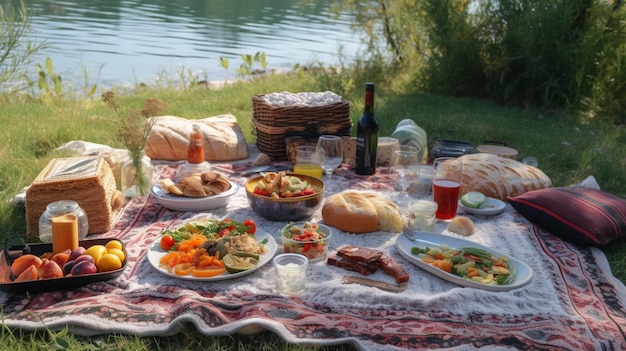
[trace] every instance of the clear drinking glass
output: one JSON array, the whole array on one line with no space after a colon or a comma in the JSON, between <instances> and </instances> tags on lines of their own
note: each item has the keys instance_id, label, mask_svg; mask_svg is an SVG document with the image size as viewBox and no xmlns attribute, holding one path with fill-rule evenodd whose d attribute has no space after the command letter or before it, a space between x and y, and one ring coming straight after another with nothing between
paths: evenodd
<instances>
[{"instance_id":1,"label":"clear drinking glass","mask_svg":"<svg viewBox=\"0 0 626 351\"><path fill-rule=\"evenodd\" d=\"M325 157L322 165L327 176L331 178L333 173L336 168L340 166L343 160L343 153L342 146L341 137L333 135L323 135L318 138L317 147L318 150L323 150L325 153Z\"/></svg>"},{"instance_id":2,"label":"clear drinking glass","mask_svg":"<svg viewBox=\"0 0 626 351\"><path fill-rule=\"evenodd\" d=\"M441 157L434 160L432 176L433 188L433 200L439 205L435 216L439 219L446 220L454 218L456 215L463 174L463 165L462 161L456 158L448 157Z\"/></svg>"},{"instance_id":3,"label":"clear drinking glass","mask_svg":"<svg viewBox=\"0 0 626 351\"><path fill-rule=\"evenodd\" d=\"M394 148L390 161L390 169L389 169L391 177L395 182L395 187L400 193L398 200L401 204L409 200L407 189L412 182L416 181L419 175L420 168L419 157L419 152L416 147L408 145L399 145Z\"/></svg>"}]
</instances>

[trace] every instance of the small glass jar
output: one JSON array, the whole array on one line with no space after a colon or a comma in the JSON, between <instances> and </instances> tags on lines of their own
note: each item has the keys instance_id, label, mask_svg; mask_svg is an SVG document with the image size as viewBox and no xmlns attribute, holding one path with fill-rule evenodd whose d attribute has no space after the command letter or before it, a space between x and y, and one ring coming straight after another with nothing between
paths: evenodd
<instances>
[{"instance_id":1,"label":"small glass jar","mask_svg":"<svg viewBox=\"0 0 626 351\"><path fill-rule=\"evenodd\" d=\"M131 198L150 195L152 184L153 167L152 167L150 158L146 156L144 151L134 153L129 151L129 157L122 166L120 176L121 190L126 198Z\"/></svg>"},{"instance_id":2,"label":"small glass jar","mask_svg":"<svg viewBox=\"0 0 626 351\"><path fill-rule=\"evenodd\" d=\"M41 241L47 243L52 242L52 227L51 218L67 214L72 214L76 216L78 221L78 232L79 240L83 240L87 237L89 228L88 219L86 213L79 205L76 201L68 200L62 200L54 202L47 205L46 210L40 217L39 222L39 237Z\"/></svg>"},{"instance_id":3,"label":"small glass jar","mask_svg":"<svg viewBox=\"0 0 626 351\"><path fill-rule=\"evenodd\" d=\"M438 206L437 202L426 200L417 200L409 202L408 213L409 211L408 225L410 229L419 231L432 232L436 232L436 213Z\"/></svg>"}]
</instances>

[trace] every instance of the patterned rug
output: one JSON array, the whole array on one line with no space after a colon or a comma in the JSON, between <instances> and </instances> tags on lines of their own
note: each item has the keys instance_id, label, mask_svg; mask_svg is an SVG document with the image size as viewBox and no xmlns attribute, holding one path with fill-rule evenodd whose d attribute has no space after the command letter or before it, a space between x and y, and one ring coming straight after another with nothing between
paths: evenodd
<instances>
[{"instance_id":1,"label":"patterned rug","mask_svg":"<svg viewBox=\"0 0 626 351\"><path fill-rule=\"evenodd\" d=\"M273 269L270 263L251 274L234 279L212 282L197 282L171 278L155 270L146 259L148 249L163 229L177 226L194 216L229 217L238 220L253 218L262 230L274 234L287 223L266 221L251 211L243 187L225 207L203 213L169 211L159 205L152 196L130 200L111 232L97 236L122 239L128 252L128 264L123 274L115 280L90 284L80 288L33 294L0 293L4 323L9 327L29 330L69 328L71 332L82 335L117 333L150 336L174 334L191 324L205 335L229 335L239 332L248 333L263 329L273 331L292 344L328 345L349 343L362 350L409 350L437 348L455 350L489 349L544 350L626 350L626 287L613 277L603 253L599 249L575 247L531 225L508 206L502 214L492 217L473 217L477 232L467 239L495 249L525 262L533 269L534 275L529 285L508 292L494 292L458 286L435 277L404 260L395 248L396 234L381 232L357 235L336 231L331 242L331 251L346 244L379 248L395 258L407 268L411 277L408 289L398 294L353 284L343 285L340 280L347 272L323 262L309 265L307 290L299 297L283 297L273 290ZM367 178L355 176L350 170L339 170L327 183L326 196L347 188L377 191L390 198L397 196L383 171ZM249 164L213 166L242 185L247 180L238 176ZM175 175L176 165L156 165L155 178ZM394 283L390 277L377 271L371 278ZM437 229L441 234L455 236L446 229L447 222L440 222ZM321 221L320 210L311 220Z\"/></svg>"}]
</instances>

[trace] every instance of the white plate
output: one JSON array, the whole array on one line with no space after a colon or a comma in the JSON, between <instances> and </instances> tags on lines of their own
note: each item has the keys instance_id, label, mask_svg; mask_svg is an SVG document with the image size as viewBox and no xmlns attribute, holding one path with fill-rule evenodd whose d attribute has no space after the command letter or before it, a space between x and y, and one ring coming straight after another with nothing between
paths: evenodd
<instances>
[{"instance_id":1,"label":"white plate","mask_svg":"<svg viewBox=\"0 0 626 351\"><path fill-rule=\"evenodd\" d=\"M498 214L502 212L506 207L506 203L498 199L487 197L487 202L485 207L481 209L472 208L464 206L460 200L459 202L459 206L465 213L477 215L489 216Z\"/></svg>"},{"instance_id":2,"label":"white plate","mask_svg":"<svg viewBox=\"0 0 626 351\"><path fill-rule=\"evenodd\" d=\"M240 186L236 183L228 181L231 185L230 189L218 195L205 197L200 197L196 198L192 197L175 196L166 191L162 190L159 185L153 185L151 193L161 205L171 210L184 211L202 211L221 207L226 205L231 197L239 190Z\"/></svg>"},{"instance_id":3,"label":"white plate","mask_svg":"<svg viewBox=\"0 0 626 351\"><path fill-rule=\"evenodd\" d=\"M267 249L267 252L259 257L259 264L254 268L240 272L231 274L227 272L217 276L211 277L206 277L180 276L174 273L160 267L159 261L167 252L160 247L160 237L153 243L148 252L148 259L152 266L160 272L171 277L187 280L198 281L215 281L231 279L246 275L251 273L268 263L274 256L277 250L277 245L275 240L271 235L264 231L257 229L255 236L260 243L267 238L265 245Z\"/></svg>"},{"instance_id":4,"label":"white plate","mask_svg":"<svg viewBox=\"0 0 626 351\"><path fill-rule=\"evenodd\" d=\"M482 249L497 256L505 256L492 249L470 241L435 233L423 232L418 232L420 237L417 242L412 241L403 234L398 235L396 241L396 246L401 255L409 261L424 270L438 277L461 286L481 289L491 291L506 291L516 289L527 285L531 280L533 273L532 269L526 264L506 254L516 271L516 278L511 284L503 285L488 285L462 278L456 275L449 273L422 261L420 255L412 255L411 248L417 246L424 249L426 246L435 247L445 243L452 248L472 247Z\"/></svg>"}]
</instances>

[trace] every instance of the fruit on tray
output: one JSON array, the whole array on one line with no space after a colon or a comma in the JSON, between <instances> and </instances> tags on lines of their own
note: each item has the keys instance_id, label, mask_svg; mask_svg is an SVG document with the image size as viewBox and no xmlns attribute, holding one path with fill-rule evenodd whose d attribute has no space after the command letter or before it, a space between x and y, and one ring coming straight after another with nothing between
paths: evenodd
<instances>
[{"instance_id":1,"label":"fruit on tray","mask_svg":"<svg viewBox=\"0 0 626 351\"><path fill-rule=\"evenodd\" d=\"M67 276L76 276L116 270L122 268L124 262L126 258L122 243L118 240L112 239L104 245L93 245L87 248L81 246L73 250L66 250L57 254L45 253L40 256L32 254L25 254L15 259L10 266L10 279L15 282L21 282L42 279L59 278Z\"/></svg>"}]
</instances>

